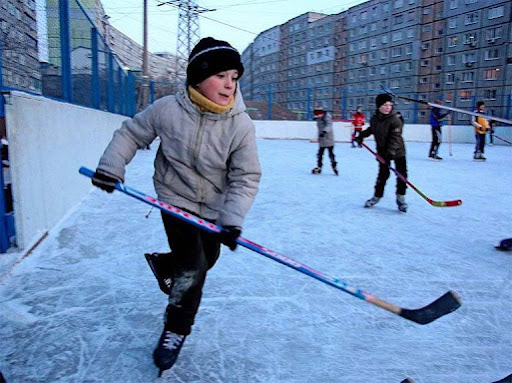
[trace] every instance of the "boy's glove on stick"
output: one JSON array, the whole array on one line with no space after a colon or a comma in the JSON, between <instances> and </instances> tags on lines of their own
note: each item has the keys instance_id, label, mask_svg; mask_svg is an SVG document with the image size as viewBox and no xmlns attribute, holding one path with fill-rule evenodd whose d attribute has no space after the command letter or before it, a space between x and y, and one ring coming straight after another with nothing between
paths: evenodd
<instances>
[{"instance_id":1,"label":"boy's glove on stick","mask_svg":"<svg viewBox=\"0 0 512 383\"><path fill-rule=\"evenodd\" d=\"M222 243L230 248L230 250L234 251L235 250L237 246L237 242L236 241L240 236L242 231L240 227L232 226L223 226L222 229L223 229L219 234Z\"/></svg>"},{"instance_id":2,"label":"boy's glove on stick","mask_svg":"<svg viewBox=\"0 0 512 383\"><path fill-rule=\"evenodd\" d=\"M113 176L108 173L101 170L97 169L93 176L91 181L93 185L111 194L115 189L115 183L123 181Z\"/></svg>"}]
</instances>

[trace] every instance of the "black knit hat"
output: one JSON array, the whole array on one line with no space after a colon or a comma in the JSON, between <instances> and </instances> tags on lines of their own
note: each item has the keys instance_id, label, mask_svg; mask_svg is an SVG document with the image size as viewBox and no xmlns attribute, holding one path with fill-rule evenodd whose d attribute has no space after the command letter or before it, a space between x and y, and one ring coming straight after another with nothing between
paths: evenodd
<instances>
[{"instance_id":1,"label":"black knit hat","mask_svg":"<svg viewBox=\"0 0 512 383\"><path fill-rule=\"evenodd\" d=\"M378 108L387 102L391 102L393 101L392 96L386 93L382 93L384 94L379 94L376 98L376 107Z\"/></svg>"},{"instance_id":2,"label":"black knit hat","mask_svg":"<svg viewBox=\"0 0 512 383\"><path fill-rule=\"evenodd\" d=\"M220 72L232 69L238 70L238 79L242 76L244 69L242 64L240 55L236 49L231 46L228 42L217 40L211 37L207 37L200 40L190 53L187 70L187 84L195 86L207 78Z\"/></svg>"}]
</instances>

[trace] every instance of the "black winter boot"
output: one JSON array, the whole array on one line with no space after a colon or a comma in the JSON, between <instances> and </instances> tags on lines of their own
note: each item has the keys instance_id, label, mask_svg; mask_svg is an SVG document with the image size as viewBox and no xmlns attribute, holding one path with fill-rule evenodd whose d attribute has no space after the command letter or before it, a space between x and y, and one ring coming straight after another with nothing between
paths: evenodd
<instances>
[{"instance_id":1,"label":"black winter boot","mask_svg":"<svg viewBox=\"0 0 512 383\"><path fill-rule=\"evenodd\" d=\"M312 174L321 174L321 167L317 167L312 170Z\"/></svg>"}]
</instances>

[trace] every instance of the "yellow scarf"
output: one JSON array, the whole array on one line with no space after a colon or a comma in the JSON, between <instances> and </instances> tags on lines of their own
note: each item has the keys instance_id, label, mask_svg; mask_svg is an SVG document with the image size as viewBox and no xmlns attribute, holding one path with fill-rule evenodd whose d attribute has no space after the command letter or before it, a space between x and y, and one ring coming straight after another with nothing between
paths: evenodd
<instances>
[{"instance_id":1,"label":"yellow scarf","mask_svg":"<svg viewBox=\"0 0 512 383\"><path fill-rule=\"evenodd\" d=\"M203 111L213 112L214 113L221 114L231 109L234 103L234 97L231 97L229 103L225 106L220 105L212 101L203 95L191 86L188 86L188 90L190 99L194 103Z\"/></svg>"}]
</instances>

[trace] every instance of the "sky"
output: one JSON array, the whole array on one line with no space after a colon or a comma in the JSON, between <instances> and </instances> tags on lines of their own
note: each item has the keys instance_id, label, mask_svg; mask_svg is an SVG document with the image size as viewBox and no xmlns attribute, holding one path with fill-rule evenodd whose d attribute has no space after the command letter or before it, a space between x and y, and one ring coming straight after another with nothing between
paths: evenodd
<instances>
[{"instance_id":1,"label":"sky","mask_svg":"<svg viewBox=\"0 0 512 383\"><path fill-rule=\"evenodd\" d=\"M307 0L227 0L205 1L197 1L199 7L216 10L199 14L201 37L211 36L217 39L228 41L242 53L258 34L274 26L282 24L289 20L306 12L311 11L329 14L338 13L365 1L361 0L325 0L314 2ZM150 52L158 52L163 51L175 53L177 40L178 11L176 7L169 5L157 6L164 1L156 0L148 0L148 46ZM143 26L142 22L143 6L143 0L102 0L103 5L112 25L142 45L142 36Z\"/></svg>"},{"instance_id":2,"label":"sky","mask_svg":"<svg viewBox=\"0 0 512 383\"><path fill-rule=\"evenodd\" d=\"M351 148L349 143L336 143L335 150L340 176L333 175L326 155L323 174L312 175L318 145L307 140L257 140L263 175L258 195L244 223L243 237L400 307L411 309L423 307L451 289L461 296L461 308L426 325L418 325L240 246L234 253L224 246L219 260L208 275L192 334L187 338L175 366L159 379L151 355L160 335L166 300L144 259L144 252L169 251L159 213L146 205L117 191L110 195L92 187L90 192L31 254L6 271L1 263L17 254L0 255L0 369L8 382L41 383L146 383L150 382L197 383L399 383L408 377L416 383L493 383L512 373L512 253L494 249L501 239L512 236L511 176L512 146L486 146L486 162L473 162L473 144L454 144L442 143L440 153L444 160L436 163L427 159L429 143L406 142L409 180L426 195L436 200L462 199L462 206L447 208L433 207L409 187L406 196L409 207L407 214L398 212L395 202L395 178L392 174L382 200L370 210L362 206L372 194L377 171L376 159L365 148ZM127 168L126 185L155 196L151 178L157 143L149 150L139 151ZM82 164L94 169L95 163Z\"/></svg>"}]
</instances>

